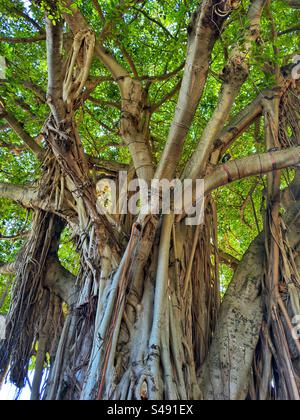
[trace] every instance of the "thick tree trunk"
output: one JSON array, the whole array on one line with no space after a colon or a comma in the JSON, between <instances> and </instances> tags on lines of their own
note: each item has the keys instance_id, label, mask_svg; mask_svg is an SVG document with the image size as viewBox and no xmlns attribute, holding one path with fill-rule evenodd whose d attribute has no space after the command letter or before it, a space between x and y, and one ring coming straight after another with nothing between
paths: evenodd
<instances>
[{"instance_id":1,"label":"thick tree trunk","mask_svg":"<svg viewBox=\"0 0 300 420\"><path fill-rule=\"evenodd\" d=\"M262 322L262 284L264 272L264 239L263 234L253 243L243 261L238 268L225 298L217 321L220 300L218 279L217 258L211 259L210 243L215 236L215 213L213 203L208 200L204 226L200 228L189 228L182 224L175 224L173 215L166 216L156 229L150 218L141 233L140 226L135 225L127 249L120 262L113 262L111 248L105 248L97 266L87 258L83 242L82 265L75 288L70 277L71 295L69 309L51 367L45 399L73 399L245 399L249 393L251 378L251 368ZM61 295L69 296L70 292L62 292L68 283L55 280L60 272L49 261L50 267L46 285ZM41 374L40 365L44 359L43 328L39 337L39 354L33 398L37 398ZM297 210L294 205L286 220L293 222L290 240L294 244L298 223ZM148 252L149 237L144 237L148 227L154 235L153 250L141 263L138 257ZM91 231L87 240L91 246L94 242L95 235ZM191 246L195 243L195 254L191 256ZM189 268L191 259L193 263L191 273Z\"/></svg>"},{"instance_id":2,"label":"thick tree trunk","mask_svg":"<svg viewBox=\"0 0 300 420\"><path fill-rule=\"evenodd\" d=\"M148 224L154 235L154 247L149 256L140 261L138 257L148 254L149 238L145 237L150 228L146 225L142 233L135 225L126 251L118 267L112 267L110 261L98 271L101 279L98 290L92 287L83 301L80 296L68 317L50 379L47 395L47 399L101 399L200 399L200 393L197 377L197 370L205 359L214 328L219 304L219 289L217 267L212 265L209 249L211 239L215 237L213 204L209 204L206 217L207 227L193 229L174 224L174 215L165 216L161 225L156 229L150 219ZM195 242L195 255L191 257L188 243ZM81 285L87 281L86 272L81 274ZM105 256L110 259L108 247ZM64 377L64 386L60 383ZM189 261L193 262L191 270Z\"/></svg>"}]
</instances>

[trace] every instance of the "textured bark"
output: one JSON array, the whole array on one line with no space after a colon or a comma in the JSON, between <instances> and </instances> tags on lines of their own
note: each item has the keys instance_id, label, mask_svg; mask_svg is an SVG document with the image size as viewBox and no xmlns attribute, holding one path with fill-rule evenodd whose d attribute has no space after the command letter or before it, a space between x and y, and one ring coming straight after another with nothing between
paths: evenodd
<instances>
[{"instance_id":1,"label":"textured bark","mask_svg":"<svg viewBox=\"0 0 300 420\"><path fill-rule=\"evenodd\" d=\"M25 131L23 127L14 116L13 114L4 110L0 110L1 114L1 117L5 119L9 125L16 133L29 149L31 149L40 159L42 156L43 151L42 149L29 134Z\"/></svg>"},{"instance_id":2,"label":"textured bark","mask_svg":"<svg viewBox=\"0 0 300 420\"><path fill-rule=\"evenodd\" d=\"M24 44L31 43L32 43L44 41L46 40L46 36L45 34L41 34L33 37L29 37L25 38L19 37L12 38L8 37L0 37L0 42L3 42L11 44L26 43Z\"/></svg>"},{"instance_id":3,"label":"textured bark","mask_svg":"<svg viewBox=\"0 0 300 420\"><path fill-rule=\"evenodd\" d=\"M96 42L95 49L95 54L104 65L111 73L113 77L118 83L122 99L122 113L120 127L120 132L129 148L138 177L147 181L151 180L154 174L153 163L149 143L149 133L150 111L147 101L147 97L146 93L143 89L141 82L132 78L126 69L123 68L104 48L100 42ZM90 30L89 26L79 10L76 8L72 10L72 14L66 14L65 18L74 33L75 34L83 30ZM69 6L74 2L71 0L65 0L66 5Z\"/></svg>"},{"instance_id":4,"label":"textured bark","mask_svg":"<svg viewBox=\"0 0 300 420\"><path fill-rule=\"evenodd\" d=\"M217 140L228 118L235 99L239 93L242 86L247 79L249 74L249 55L254 44L260 35L260 23L261 17L266 0L254 0L251 4L247 16L250 25L246 29L244 35L244 42L234 47L231 53L222 74L224 80L218 104L200 139L196 150L188 163L184 174L185 178L190 178L194 179L204 176L209 156L212 151L214 142Z\"/></svg>"},{"instance_id":5,"label":"textured bark","mask_svg":"<svg viewBox=\"0 0 300 420\"><path fill-rule=\"evenodd\" d=\"M213 400L244 400L249 392L250 376L254 353L257 344L263 316L261 296L263 274L264 252L264 243L262 235L251 246L237 270L223 302L217 324L216 330L210 350L208 358L205 363L200 376L200 385L204 399Z\"/></svg>"},{"instance_id":6,"label":"textured bark","mask_svg":"<svg viewBox=\"0 0 300 420\"><path fill-rule=\"evenodd\" d=\"M23 387L33 349L36 353L36 367L32 390L32 400L41 399L41 383L46 359L50 370L44 400L86 400L115 399L142 400L211 399L240 400L258 395L267 400L272 382L271 368L276 356L265 351L263 375L256 377L255 362L261 361L260 336L266 341L269 337L263 335L271 305L265 287L270 276L277 286L279 272L290 279L297 271L294 255L298 248L299 210L293 207L284 220L290 232L272 239L267 235L259 236L238 265L231 284L221 306L216 205L209 193L220 187L249 176L276 172L269 176L269 220L271 229L280 226L278 169L300 164L300 147L287 147L288 139L277 145L278 119L289 112L285 104L298 93L286 88L294 85L291 80L284 81L277 90L265 92L225 127L233 103L249 73L248 55L252 45L259 37L260 20L265 0L252 0L248 15L250 26L245 29L244 43L233 48L223 73L224 82L218 105L185 171L189 177L205 176L205 220L200 226L190 227L174 215L113 216L99 212L95 178L91 176L91 165L98 166L102 175L108 173L115 177L124 166L94 159L85 154L76 124L75 113L80 103L92 94L87 82L93 57L97 57L118 85L122 101L119 133L129 150L134 167L133 176L151 182L155 169L149 144L151 105L143 83L147 78L138 78L136 68L125 51L133 76L103 47L112 25L106 22L97 40L84 17L72 0L65 0L65 5L73 8L64 17L74 36L69 56L62 67L63 20L54 25L47 17L48 95L32 84L30 88L40 99L46 96L51 113L43 128L45 144L41 177L36 184L28 186L0 184L0 196L12 200L33 211L32 231L15 266L0 267L6 274L16 269L16 279L8 320L8 337L0 346L0 383L11 365L11 379L19 388ZM204 88L212 49L228 16L241 3L237 1L204 0L199 7L190 28L187 58L176 111L167 143L155 176L172 178L182 153L182 148ZM268 152L207 169L210 163L216 165L225 149L260 116L264 118ZM297 384L293 374L299 367L299 344L286 333L284 346L279 346L282 372L277 385L281 397L286 395L286 385L291 399L297 397ZM67 223L71 229L80 255L80 269L76 278L60 265L57 254L62 231ZM289 318L299 303L299 295L294 283L288 282L291 304L282 304L275 313L278 322L272 331L277 338L282 337L279 326L288 331L291 327ZM11 118L10 124L28 147L37 148ZM299 138L299 115L295 112L287 125ZM266 256L273 261L265 271L266 249L272 251ZM254 379L261 384L257 390L253 385ZM271 151L273 146L287 149ZM97 11L102 20L102 10L97 6ZM278 270L282 261L285 271Z\"/></svg>"}]
</instances>

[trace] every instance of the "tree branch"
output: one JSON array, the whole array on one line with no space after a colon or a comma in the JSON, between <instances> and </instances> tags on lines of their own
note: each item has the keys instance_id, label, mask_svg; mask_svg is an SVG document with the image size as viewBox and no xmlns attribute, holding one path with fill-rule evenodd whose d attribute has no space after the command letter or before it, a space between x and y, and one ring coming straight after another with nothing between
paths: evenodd
<instances>
[{"instance_id":1,"label":"tree branch","mask_svg":"<svg viewBox=\"0 0 300 420\"><path fill-rule=\"evenodd\" d=\"M167 36L173 39L174 39L174 37L168 29L159 21L148 14L145 10L135 7L133 7L133 9L140 13L148 19L148 20L157 25L164 31Z\"/></svg>"},{"instance_id":2,"label":"tree branch","mask_svg":"<svg viewBox=\"0 0 300 420\"><path fill-rule=\"evenodd\" d=\"M63 35L63 22L57 22L55 27L49 18L46 18L47 47L48 78L48 82L47 101L53 115L58 123L64 120L66 111L63 100L63 82L62 69L63 59L62 55Z\"/></svg>"},{"instance_id":3,"label":"tree branch","mask_svg":"<svg viewBox=\"0 0 300 420\"><path fill-rule=\"evenodd\" d=\"M82 102L84 102L88 99L89 99L92 93L101 83L108 82L114 82L114 80L112 77L106 76L100 76L98 77L94 77L89 79L86 84L86 89L82 94Z\"/></svg>"},{"instance_id":4,"label":"tree branch","mask_svg":"<svg viewBox=\"0 0 300 420\"><path fill-rule=\"evenodd\" d=\"M155 82L164 81L169 79L177 75L185 66L185 62L183 62L180 66L173 71L171 72L160 75L154 76L149 76L145 75L138 78L141 81Z\"/></svg>"},{"instance_id":5,"label":"tree branch","mask_svg":"<svg viewBox=\"0 0 300 420\"><path fill-rule=\"evenodd\" d=\"M132 58L128 52L118 39L116 42L122 53L129 65L133 73L134 77L139 78L138 72L134 62Z\"/></svg>"},{"instance_id":6,"label":"tree branch","mask_svg":"<svg viewBox=\"0 0 300 420\"><path fill-rule=\"evenodd\" d=\"M11 7L13 8L7 7L7 10L12 13L23 18L28 22L31 24L42 34L44 31L43 27L42 27L31 17L26 13L24 11L20 10L16 7Z\"/></svg>"},{"instance_id":7,"label":"tree branch","mask_svg":"<svg viewBox=\"0 0 300 420\"><path fill-rule=\"evenodd\" d=\"M14 275L16 272L16 265L13 261L13 263L0 264L0 275ZM1 309L1 304L0 307Z\"/></svg>"},{"instance_id":8,"label":"tree branch","mask_svg":"<svg viewBox=\"0 0 300 420\"><path fill-rule=\"evenodd\" d=\"M2 148L6 148L11 151L16 152L17 154L22 152L28 149L26 145L20 145L12 143L7 143L3 141L0 141L0 147ZM11 129L11 128L8 124L9 129Z\"/></svg>"},{"instance_id":9,"label":"tree branch","mask_svg":"<svg viewBox=\"0 0 300 420\"><path fill-rule=\"evenodd\" d=\"M111 101L107 101L99 99L93 97L89 97L88 100L93 103L97 105L105 106L115 108L119 110L123 109L122 108L121 103Z\"/></svg>"},{"instance_id":10,"label":"tree branch","mask_svg":"<svg viewBox=\"0 0 300 420\"><path fill-rule=\"evenodd\" d=\"M300 31L300 25L296 25L298 26L295 26L285 30L278 33L278 36L281 36L295 32Z\"/></svg>"},{"instance_id":11,"label":"tree branch","mask_svg":"<svg viewBox=\"0 0 300 420\"><path fill-rule=\"evenodd\" d=\"M227 12L222 16L216 13L214 2L208 0L204 0L201 4L194 18L189 30L189 38L185 68L183 79L176 110L167 141L155 178L172 178L181 155L184 142L191 125L202 94L207 77L210 61L211 54L215 43L219 37L225 22L230 13L231 7L228 0L219 5Z\"/></svg>"},{"instance_id":12,"label":"tree branch","mask_svg":"<svg viewBox=\"0 0 300 420\"><path fill-rule=\"evenodd\" d=\"M3 198L8 199L20 204L26 208L31 208L38 207L37 204L41 202L38 197L38 192L35 188L28 186L20 185L5 183L0 183L0 197Z\"/></svg>"},{"instance_id":13,"label":"tree branch","mask_svg":"<svg viewBox=\"0 0 300 420\"><path fill-rule=\"evenodd\" d=\"M168 101L172 98L178 93L180 89L182 84L182 80L180 80L174 88L158 102L150 106L151 113L153 113L155 112Z\"/></svg>"},{"instance_id":14,"label":"tree branch","mask_svg":"<svg viewBox=\"0 0 300 420\"><path fill-rule=\"evenodd\" d=\"M208 194L212 191L222 186L228 185L230 183L255 175L263 175L269 172L294 166L300 164L300 146L294 147L278 151L254 155L229 162L216 168L211 174L204 178L205 184L205 194Z\"/></svg>"},{"instance_id":15,"label":"tree branch","mask_svg":"<svg viewBox=\"0 0 300 420\"><path fill-rule=\"evenodd\" d=\"M220 262L228 266L235 271L240 263L240 262L238 259L231 255L223 251L219 250L218 254Z\"/></svg>"},{"instance_id":16,"label":"tree branch","mask_svg":"<svg viewBox=\"0 0 300 420\"><path fill-rule=\"evenodd\" d=\"M47 266L45 272L44 287L50 289L55 295L59 297L70 306L74 303L74 299L76 295L76 290L75 286L76 282L76 277L62 266L58 258L50 257L47 261ZM17 271L19 262L14 262L0 265L0 275L15 275Z\"/></svg>"},{"instance_id":17,"label":"tree branch","mask_svg":"<svg viewBox=\"0 0 300 420\"><path fill-rule=\"evenodd\" d=\"M0 125L0 132L6 131L7 130L11 128L9 124L2 124L4 125Z\"/></svg>"},{"instance_id":18,"label":"tree branch","mask_svg":"<svg viewBox=\"0 0 300 420\"><path fill-rule=\"evenodd\" d=\"M39 35L31 37L0 37L0 42L8 43L12 44L25 43L23 44L29 43L33 43L42 41L46 40L46 34L41 34L43 35Z\"/></svg>"},{"instance_id":19,"label":"tree branch","mask_svg":"<svg viewBox=\"0 0 300 420\"><path fill-rule=\"evenodd\" d=\"M105 17L101 7L99 4L98 0L92 0L93 2L93 4L102 22L104 22L105 21Z\"/></svg>"},{"instance_id":20,"label":"tree branch","mask_svg":"<svg viewBox=\"0 0 300 420\"><path fill-rule=\"evenodd\" d=\"M15 96L14 101L18 107L19 106L22 110L31 115L32 119L36 119L36 113L32 111L31 107L22 99Z\"/></svg>"},{"instance_id":21,"label":"tree branch","mask_svg":"<svg viewBox=\"0 0 300 420\"><path fill-rule=\"evenodd\" d=\"M39 86L34 83L33 82L24 80L25 81L21 81L21 84L24 85L25 88L29 89L32 93L44 103L46 102L47 98L46 99L47 95L46 92Z\"/></svg>"},{"instance_id":22,"label":"tree branch","mask_svg":"<svg viewBox=\"0 0 300 420\"><path fill-rule=\"evenodd\" d=\"M219 166L212 172L204 178L204 196L221 187L245 178L258 175L262 176L270 172L290 167L296 166L300 164L300 146L290 148L273 152L269 152L261 154L252 155L241 159L235 160ZM194 195L193 199L186 206L187 212L178 217L179 222L188 214L190 214L191 209L203 202L203 196L198 197Z\"/></svg>"},{"instance_id":23,"label":"tree branch","mask_svg":"<svg viewBox=\"0 0 300 420\"><path fill-rule=\"evenodd\" d=\"M30 234L30 232L28 231L26 232L22 232L15 235L11 236L0 235L0 241L4 240L15 241L28 237Z\"/></svg>"},{"instance_id":24,"label":"tree branch","mask_svg":"<svg viewBox=\"0 0 300 420\"><path fill-rule=\"evenodd\" d=\"M36 154L38 158L42 158L43 150L34 140L24 129L22 125L14 116L14 115L9 112L5 111L2 107L2 112L0 115L0 117L4 119L10 126L25 144Z\"/></svg>"},{"instance_id":25,"label":"tree branch","mask_svg":"<svg viewBox=\"0 0 300 420\"><path fill-rule=\"evenodd\" d=\"M87 108L85 108L85 110L91 117L94 121L95 121L106 130L113 134L118 136L120 135L118 131L112 128L103 122L96 119L94 114Z\"/></svg>"},{"instance_id":26,"label":"tree branch","mask_svg":"<svg viewBox=\"0 0 300 420\"><path fill-rule=\"evenodd\" d=\"M95 51L96 55L104 65L110 72L114 78L120 85L120 81L129 76L127 70L122 67L104 48L99 42L96 42ZM74 7L72 10L72 14L67 13L63 16L70 27L73 33L77 33L82 30L90 30L89 26L79 9ZM73 0L65 0L65 5L70 8L74 4Z\"/></svg>"},{"instance_id":27,"label":"tree branch","mask_svg":"<svg viewBox=\"0 0 300 420\"><path fill-rule=\"evenodd\" d=\"M74 303L76 295L76 277L62 266L58 258L50 257L47 262L47 266L45 278L44 283L45 287L49 288L53 293L59 297L70 306Z\"/></svg>"},{"instance_id":28,"label":"tree branch","mask_svg":"<svg viewBox=\"0 0 300 420\"><path fill-rule=\"evenodd\" d=\"M195 179L204 175L206 167L213 144L220 134L222 129L230 114L234 101L239 93L242 86L247 79L249 74L249 55L254 43L258 38L260 34L260 23L261 17L266 0L253 0L248 11L247 18L250 22L245 31L244 38L244 42L237 44L231 53L223 72L224 81L218 103L213 115L202 134L197 147L186 167L184 173L185 178Z\"/></svg>"},{"instance_id":29,"label":"tree branch","mask_svg":"<svg viewBox=\"0 0 300 420\"><path fill-rule=\"evenodd\" d=\"M89 162L92 166L95 166L100 169L104 169L105 171L112 172L116 172L117 173L121 171L128 171L129 167L128 165L117 162L109 161L95 157L91 156L87 156L87 158Z\"/></svg>"},{"instance_id":30,"label":"tree branch","mask_svg":"<svg viewBox=\"0 0 300 420\"><path fill-rule=\"evenodd\" d=\"M66 200L59 210L54 200L50 200L48 196L44 199L41 199L38 186L37 187L26 185L19 185L7 183L0 183L0 198L8 199L20 205L25 208L30 209L40 209L46 212L52 213L57 215L61 218L67 221L70 225L76 232L78 225L78 221L76 213L72 209L70 205L71 200L71 196L67 194Z\"/></svg>"},{"instance_id":31,"label":"tree branch","mask_svg":"<svg viewBox=\"0 0 300 420\"><path fill-rule=\"evenodd\" d=\"M100 42L96 42L95 53L103 64L110 72L118 84L122 99L122 109L120 133L123 137L129 149L138 177L148 182L152 179L154 174L152 154L148 142L147 127L142 128L141 125L136 123L144 118L146 122L149 112L145 107L145 94L141 82L131 78L129 72L125 69L116 61L114 57L107 53ZM78 8L72 8L72 14L66 14L65 18L71 29L75 33L84 30L90 30L89 26ZM72 0L65 0L69 7L73 4Z\"/></svg>"}]
</instances>

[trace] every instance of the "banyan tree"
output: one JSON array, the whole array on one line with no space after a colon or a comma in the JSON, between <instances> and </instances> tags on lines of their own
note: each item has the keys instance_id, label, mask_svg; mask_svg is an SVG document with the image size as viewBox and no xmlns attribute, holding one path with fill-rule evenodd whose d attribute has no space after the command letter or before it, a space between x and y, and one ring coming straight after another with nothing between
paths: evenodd
<instances>
[{"instance_id":1,"label":"banyan tree","mask_svg":"<svg viewBox=\"0 0 300 420\"><path fill-rule=\"evenodd\" d=\"M275 0L118 0L35 0L0 0L1 35L0 126L0 259L0 309L6 320L6 331L0 342L0 383L10 381L20 390L30 383L32 400L207 400L298 400L300 395L300 176L300 110L299 1ZM103 180L118 182L126 171L129 179L151 185L152 180L204 180L204 214L201 223L189 226L186 213L176 214L173 194L171 211L146 212L140 199L140 214L109 212L107 188L100 187ZM134 192L124 195L117 188L117 203L126 207Z\"/></svg>"}]
</instances>

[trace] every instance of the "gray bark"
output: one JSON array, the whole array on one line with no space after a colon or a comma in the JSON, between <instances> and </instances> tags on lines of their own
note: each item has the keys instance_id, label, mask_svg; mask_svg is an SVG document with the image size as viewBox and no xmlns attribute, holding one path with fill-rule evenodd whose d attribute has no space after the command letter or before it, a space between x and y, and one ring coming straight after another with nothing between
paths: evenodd
<instances>
[{"instance_id":1,"label":"gray bark","mask_svg":"<svg viewBox=\"0 0 300 420\"><path fill-rule=\"evenodd\" d=\"M265 253L264 233L262 233L253 243L239 265L224 299L219 316L215 334L209 353L200 374L200 386L205 400L245 400L249 391L252 364L254 359L254 354L258 341L263 318L262 301L262 286L264 273ZM288 228L288 238L291 249L297 250L299 246L300 224L300 201L296 201L299 197L299 188L295 194L298 179L290 188L294 192L292 201L290 201L288 210L284 218L285 223ZM296 266L299 271L300 267Z\"/></svg>"}]
</instances>

